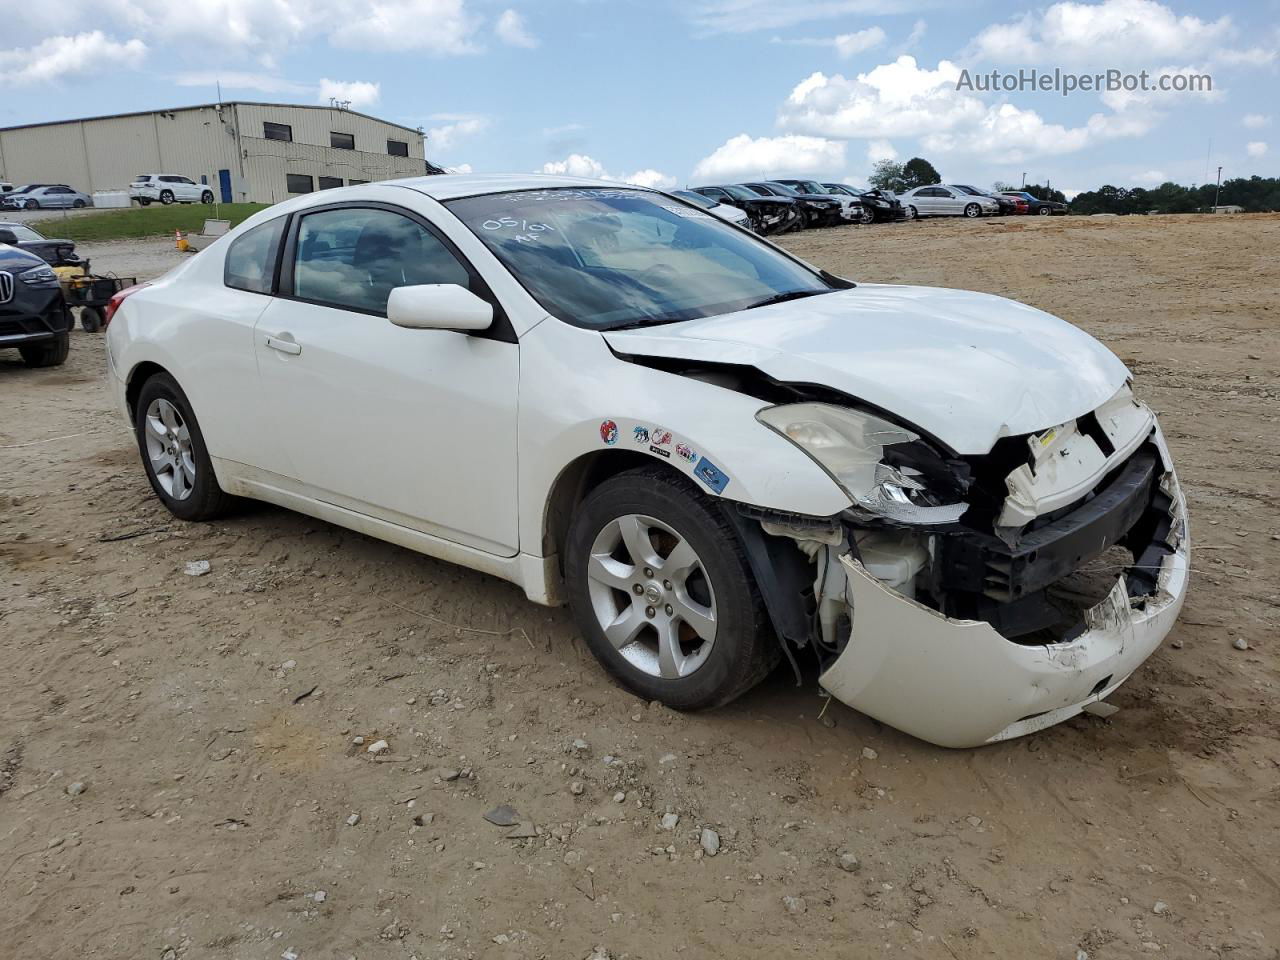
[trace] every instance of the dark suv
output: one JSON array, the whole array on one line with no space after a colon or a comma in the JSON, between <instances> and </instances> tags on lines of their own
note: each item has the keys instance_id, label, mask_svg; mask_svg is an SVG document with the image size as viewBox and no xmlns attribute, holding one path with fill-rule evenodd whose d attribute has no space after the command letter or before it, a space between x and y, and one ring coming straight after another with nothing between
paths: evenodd
<instances>
[{"instance_id":1,"label":"dark suv","mask_svg":"<svg viewBox=\"0 0 1280 960\"><path fill-rule=\"evenodd\" d=\"M17 348L28 367L44 367L60 365L65 362L69 351L69 334L72 324L72 315L66 304L56 275L50 266L39 256L11 245L16 238L10 230L0 230L0 348Z\"/></svg>"}]
</instances>

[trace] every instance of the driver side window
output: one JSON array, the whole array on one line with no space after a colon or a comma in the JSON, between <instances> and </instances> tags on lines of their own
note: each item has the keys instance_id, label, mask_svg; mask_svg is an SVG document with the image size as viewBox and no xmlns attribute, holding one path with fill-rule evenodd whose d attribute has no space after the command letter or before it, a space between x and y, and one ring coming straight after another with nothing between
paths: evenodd
<instances>
[{"instance_id":1,"label":"driver side window","mask_svg":"<svg viewBox=\"0 0 1280 960\"><path fill-rule=\"evenodd\" d=\"M293 270L293 295L304 300L338 308L384 315L391 290L400 286L427 284L456 284L469 288L470 273L441 241L414 220L389 210L365 208L340 208L303 215L298 231Z\"/></svg>"}]
</instances>

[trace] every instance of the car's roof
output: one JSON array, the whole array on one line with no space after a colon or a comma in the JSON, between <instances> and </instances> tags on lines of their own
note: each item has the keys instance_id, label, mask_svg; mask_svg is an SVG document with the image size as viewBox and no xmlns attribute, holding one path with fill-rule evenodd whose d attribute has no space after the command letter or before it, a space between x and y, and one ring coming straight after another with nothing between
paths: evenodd
<instances>
[{"instance_id":1,"label":"car's roof","mask_svg":"<svg viewBox=\"0 0 1280 960\"><path fill-rule=\"evenodd\" d=\"M564 176L539 174L443 174L383 181L378 184L409 187L435 199L442 200L512 191L580 187L595 187L608 186L642 190L647 188L611 181Z\"/></svg>"}]
</instances>

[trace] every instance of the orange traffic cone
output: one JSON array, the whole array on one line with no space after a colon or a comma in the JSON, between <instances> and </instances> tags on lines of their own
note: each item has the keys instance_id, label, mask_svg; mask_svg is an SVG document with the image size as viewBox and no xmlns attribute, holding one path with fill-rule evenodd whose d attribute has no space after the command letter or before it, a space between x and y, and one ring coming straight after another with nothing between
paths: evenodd
<instances>
[{"instance_id":1,"label":"orange traffic cone","mask_svg":"<svg viewBox=\"0 0 1280 960\"><path fill-rule=\"evenodd\" d=\"M186 237L182 234L180 230L175 229L175 245L177 250L185 252L189 249L189 246Z\"/></svg>"}]
</instances>

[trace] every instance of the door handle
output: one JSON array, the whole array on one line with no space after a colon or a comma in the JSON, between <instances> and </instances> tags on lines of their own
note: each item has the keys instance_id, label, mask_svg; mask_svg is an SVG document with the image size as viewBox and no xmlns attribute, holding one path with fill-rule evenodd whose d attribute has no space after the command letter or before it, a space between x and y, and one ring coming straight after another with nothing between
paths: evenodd
<instances>
[{"instance_id":1,"label":"door handle","mask_svg":"<svg viewBox=\"0 0 1280 960\"><path fill-rule=\"evenodd\" d=\"M267 335L266 340L266 344L268 347L289 355L299 355L302 349L301 345L292 339L291 335L284 334L280 337Z\"/></svg>"}]
</instances>

